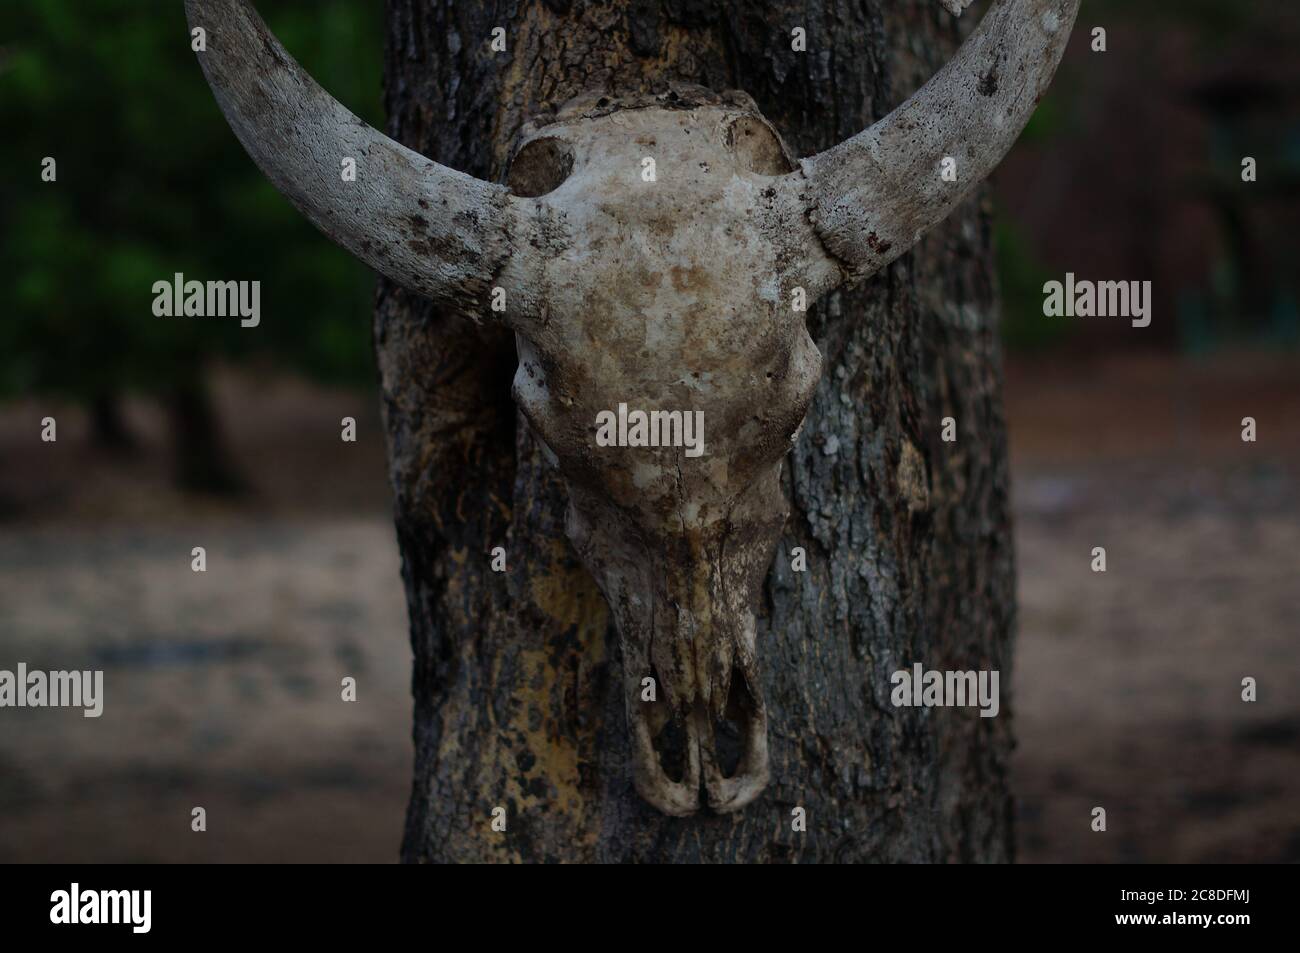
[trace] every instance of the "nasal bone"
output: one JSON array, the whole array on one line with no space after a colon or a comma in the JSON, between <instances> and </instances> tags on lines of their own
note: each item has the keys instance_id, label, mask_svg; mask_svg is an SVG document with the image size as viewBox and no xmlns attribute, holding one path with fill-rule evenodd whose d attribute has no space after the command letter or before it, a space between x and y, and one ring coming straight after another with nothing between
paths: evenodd
<instances>
[{"instance_id":1,"label":"nasal bone","mask_svg":"<svg viewBox=\"0 0 1300 953\"><path fill-rule=\"evenodd\" d=\"M675 712L669 712L666 698L652 703L639 702L634 707L632 730L635 785L640 796L663 812L673 816L690 816L705 806L719 814L739 810L754 800L766 785L769 778L766 709L750 687L750 676L738 669L731 675L727 699L706 699L701 692ZM720 751L719 727L733 726L740 746L739 757L730 771ZM681 759L672 775L665 761L676 755Z\"/></svg>"}]
</instances>

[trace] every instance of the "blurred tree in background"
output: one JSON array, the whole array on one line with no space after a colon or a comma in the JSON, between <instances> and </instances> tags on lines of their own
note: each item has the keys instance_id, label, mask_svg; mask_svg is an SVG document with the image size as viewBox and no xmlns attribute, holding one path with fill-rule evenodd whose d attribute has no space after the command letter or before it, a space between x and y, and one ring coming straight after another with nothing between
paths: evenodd
<instances>
[{"instance_id":1,"label":"blurred tree in background","mask_svg":"<svg viewBox=\"0 0 1300 953\"><path fill-rule=\"evenodd\" d=\"M1294 348L1300 341L1300 283L1295 268L1300 201L1300 21L1300 5L1293 0L1142 0L1089 0L1054 85L1007 160L995 175L999 277L1003 294L1003 337L1010 351L1089 346L1103 352L1146 346L1196 353L1228 348ZM1042 285L1068 271L1099 279L1152 280L1156 303L1151 331L1134 336L1123 323L1043 317ZM1242 160L1249 155L1258 162L1258 181L1242 182ZM1107 30L1107 51L1093 51L1093 29Z\"/></svg>"},{"instance_id":2,"label":"blurred tree in background","mask_svg":"<svg viewBox=\"0 0 1300 953\"><path fill-rule=\"evenodd\" d=\"M0 126L7 142L0 152L0 257L5 269L0 296L0 399L36 393L74 399L88 406L97 439L112 446L130 444L117 408L123 394L140 393L159 398L169 411L181 483L199 489L229 489L237 482L224 455L204 382L206 368L215 361L242 362L261 356L330 383L369 383L373 378L369 341L373 280L367 268L319 236L259 174L225 124L201 75L179 0L29 0L0 4ZM354 111L373 124L381 124L382 4L355 0L259 1L258 10L306 68ZM245 329L232 318L159 318L152 313L152 284L179 271L191 280L261 280L261 326ZM42 159L48 155L57 161L57 183L41 181Z\"/></svg>"}]
</instances>

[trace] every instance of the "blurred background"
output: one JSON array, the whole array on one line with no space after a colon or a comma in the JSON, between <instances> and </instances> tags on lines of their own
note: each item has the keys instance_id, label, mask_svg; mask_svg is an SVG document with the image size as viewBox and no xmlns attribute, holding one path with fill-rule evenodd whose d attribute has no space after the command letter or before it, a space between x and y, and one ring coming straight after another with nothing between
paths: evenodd
<instances>
[{"instance_id":1,"label":"blurred background","mask_svg":"<svg viewBox=\"0 0 1300 953\"><path fill-rule=\"evenodd\" d=\"M5 710L0 720L0 861L395 860L410 776L409 648L370 346L371 273L317 234L262 178L229 132L189 52L178 4L119 0L29 0L0 11L0 559L0 667L105 669L108 718L84 719L78 710ZM1300 241L1300 12L1290 0L1088 0L1053 91L994 180L1020 588L1019 641L1010 700L1021 742L1014 763L1021 861L1300 861ZM352 110L379 126L383 4L365 0L259 1L259 11L302 64ZM228 319L158 320L143 289L178 270L192 277L261 278L263 322L255 335ZM1121 319L1045 319L1042 286L1070 271L1082 278L1153 281L1154 322L1142 330ZM41 157L57 158L57 187L39 182ZM208 834L188 833L193 806L207 808ZM339 680L358 678L357 704L339 703ZM40 444L40 420L56 417L58 442ZM191 547L206 547L208 572L190 572ZM1091 807L1107 808L1108 832L1089 830ZM341 417L357 419L357 443L340 442ZM1259 679L1259 701L1240 701L1244 676ZM1107 28L1107 53L1090 52L1092 27ZM1108 572L1090 572L1093 546L1106 547ZM1258 182L1242 183L1241 160L1257 159ZM1258 421L1258 442L1242 443L1244 416Z\"/></svg>"}]
</instances>

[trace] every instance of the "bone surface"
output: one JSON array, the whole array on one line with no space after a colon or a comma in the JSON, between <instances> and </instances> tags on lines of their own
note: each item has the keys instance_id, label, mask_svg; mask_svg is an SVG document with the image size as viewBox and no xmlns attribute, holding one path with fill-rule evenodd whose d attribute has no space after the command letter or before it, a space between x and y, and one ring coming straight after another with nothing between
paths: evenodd
<instances>
[{"instance_id":1,"label":"bone surface","mask_svg":"<svg viewBox=\"0 0 1300 953\"><path fill-rule=\"evenodd\" d=\"M511 177L532 183L547 179L534 165L548 163L565 172L563 181L537 201L532 227L543 256L509 266L505 278L527 292L522 313L515 317L520 359L514 397L564 475L570 494L568 535L612 607L621 641L627 718L633 738L635 783L642 796L668 814L697 811L702 788L713 811L733 810L749 802L767 783L766 718L755 641L754 605L788 512L779 477L819 376L821 359L791 298L799 281L813 297L838 277L832 261L807 255L817 243L801 207L771 188L793 165L788 152L747 96L681 88L656 97L623 100L596 96L567 105L555 121L526 135L512 162ZM597 445L597 418L620 405L699 412L710 439L699 457L680 447L615 448ZM719 728L734 745L731 765L719 754ZM646 678L654 680L655 701L642 700ZM655 179L646 181L643 159L655 160Z\"/></svg>"},{"instance_id":2,"label":"bone surface","mask_svg":"<svg viewBox=\"0 0 1300 953\"><path fill-rule=\"evenodd\" d=\"M944 219L998 164L1020 134L1049 85L1062 56L1080 7L1080 0L998 0L951 61L918 92L879 122L843 143L800 163L806 183L791 176L789 188L807 188L819 237L844 266L847 278L856 282L872 275L910 249L928 229ZM956 162L957 182L946 181L939 172L945 158Z\"/></svg>"},{"instance_id":3,"label":"bone surface","mask_svg":"<svg viewBox=\"0 0 1300 953\"><path fill-rule=\"evenodd\" d=\"M476 310L491 276L508 251L508 192L500 186L478 180L433 162L370 127L322 89L285 51L245 0L185 0L189 24L206 32L206 51L196 54L220 107L242 145L271 182L322 232L379 272L414 292ZM344 181L340 173L343 159L356 161L356 181Z\"/></svg>"},{"instance_id":4,"label":"bone surface","mask_svg":"<svg viewBox=\"0 0 1300 953\"><path fill-rule=\"evenodd\" d=\"M192 24L210 31L204 69L234 130L270 179L330 236L400 284L482 316L493 287L505 292L503 318L515 332L519 361L512 394L568 488L567 535L611 607L622 649L624 697L636 788L648 802L669 815L737 811L759 795L768 781L767 716L756 636L758 596L789 511L780 476L817 384L822 359L805 326L803 309L843 281L859 281L903 254L986 176L1014 141L1055 71L1080 0L999 0L953 61L907 103L837 148L798 163L747 95L679 86L654 95L585 94L523 132L512 154L506 190L437 165L369 129L316 86L279 46L243 0L186 0ZM627 407L658 421L689 418L700 437L607 441L597 435L614 413L626 431ZM338 159L351 152L365 159L365 189L352 193L337 180ZM958 183L943 180L938 165L946 156L958 159ZM944 0L955 13L966 3Z\"/></svg>"}]
</instances>

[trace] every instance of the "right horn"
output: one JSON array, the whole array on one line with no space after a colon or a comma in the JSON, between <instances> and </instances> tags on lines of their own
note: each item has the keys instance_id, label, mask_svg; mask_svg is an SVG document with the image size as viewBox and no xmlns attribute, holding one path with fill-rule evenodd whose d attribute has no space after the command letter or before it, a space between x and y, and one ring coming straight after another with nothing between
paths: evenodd
<instances>
[{"instance_id":1,"label":"right horn","mask_svg":"<svg viewBox=\"0 0 1300 953\"><path fill-rule=\"evenodd\" d=\"M1017 139L1056 71L1078 12L1081 0L997 0L951 61L907 101L863 132L828 150L801 162L801 168L786 177L807 203L813 227L852 283L871 276L911 248L927 230L944 219L998 164ZM941 174L945 157L955 160L957 181L946 181Z\"/></svg>"}]
</instances>

